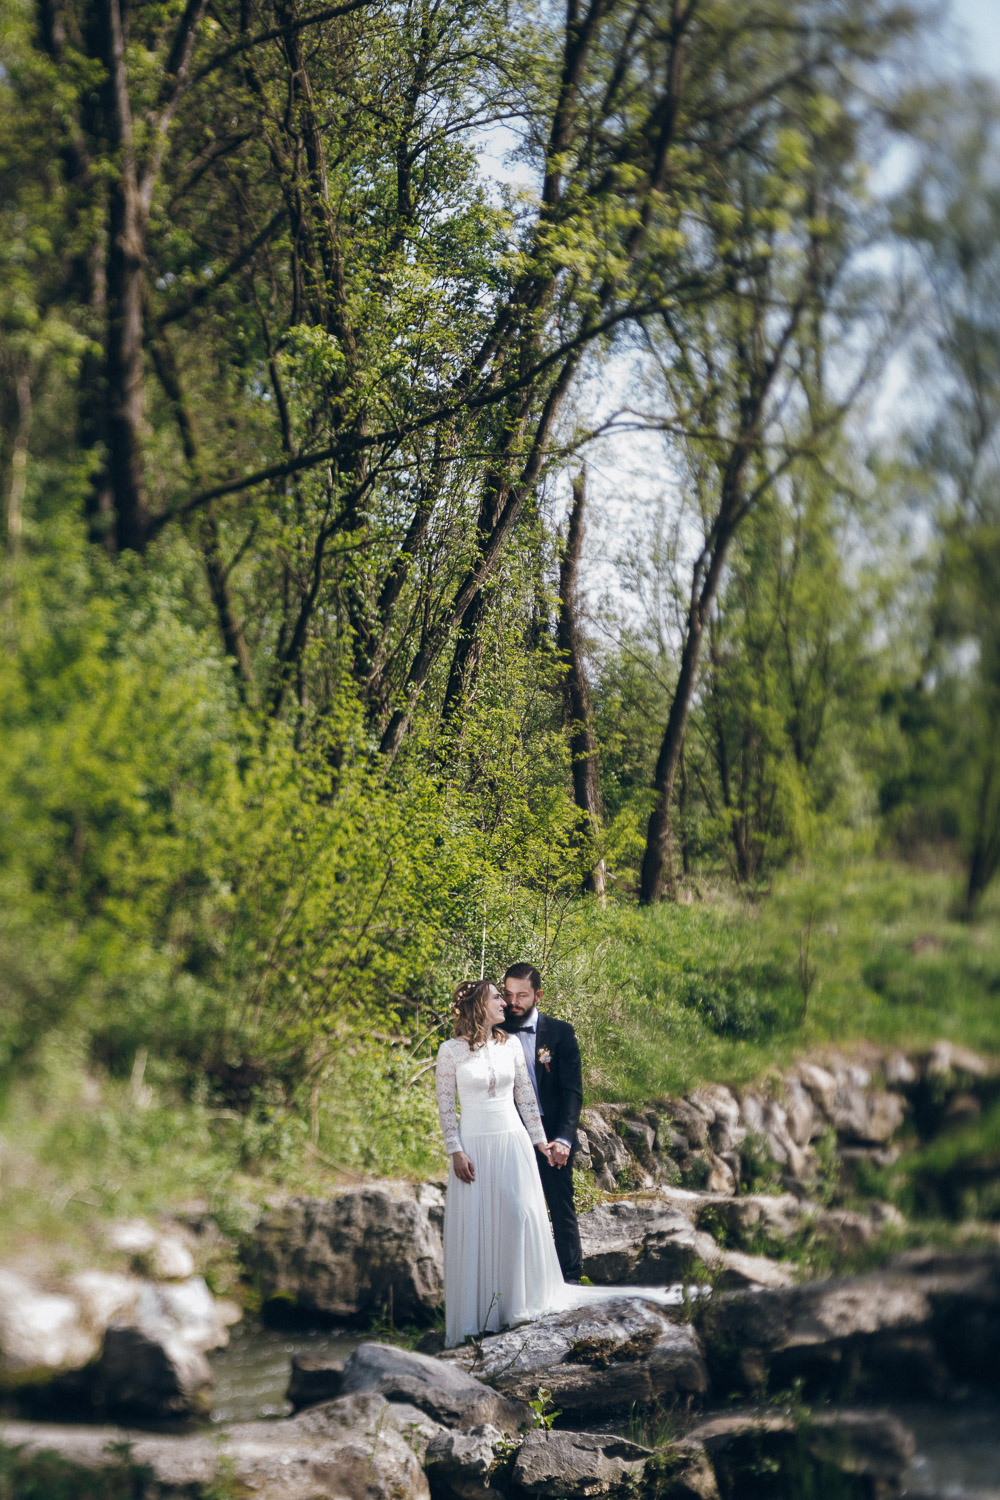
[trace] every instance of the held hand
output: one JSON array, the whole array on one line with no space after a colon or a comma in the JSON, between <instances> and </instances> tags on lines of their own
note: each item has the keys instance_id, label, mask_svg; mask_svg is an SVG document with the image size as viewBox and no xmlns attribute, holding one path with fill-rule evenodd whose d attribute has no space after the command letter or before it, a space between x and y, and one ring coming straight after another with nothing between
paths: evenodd
<instances>
[{"instance_id":1,"label":"held hand","mask_svg":"<svg viewBox=\"0 0 1000 1500\"><path fill-rule=\"evenodd\" d=\"M461 1181L468 1184L474 1183L475 1177L475 1171L472 1161L464 1152L459 1151L452 1154L452 1162L456 1177Z\"/></svg>"},{"instance_id":2,"label":"held hand","mask_svg":"<svg viewBox=\"0 0 1000 1500\"><path fill-rule=\"evenodd\" d=\"M570 1153L570 1147L563 1142L559 1141L553 1141L550 1146L550 1162L555 1168L560 1168L566 1165L569 1159Z\"/></svg>"},{"instance_id":3,"label":"held hand","mask_svg":"<svg viewBox=\"0 0 1000 1500\"><path fill-rule=\"evenodd\" d=\"M537 1150L550 1166L553 1165L553 1146L548 1143L536 1144Z\"/></svg>"}]
</instances>

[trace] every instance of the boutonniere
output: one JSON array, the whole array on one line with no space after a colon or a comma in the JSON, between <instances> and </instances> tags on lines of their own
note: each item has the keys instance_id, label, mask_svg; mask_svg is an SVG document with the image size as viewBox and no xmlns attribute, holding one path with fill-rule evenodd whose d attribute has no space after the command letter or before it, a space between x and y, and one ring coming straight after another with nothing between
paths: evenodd
<instances>
[{"instance_id":1,"label":"boutonniere","mask_svg":"<svg viewBox=\"0 0 1000 1500\"><path fill-rule=\"evenodd\" d=\"M547 1047L542 1047L537 1051L536 1062L545 1067L548 1072L550 1068L552 1057L551 1050Z\"/></svg>"}]
</instances>

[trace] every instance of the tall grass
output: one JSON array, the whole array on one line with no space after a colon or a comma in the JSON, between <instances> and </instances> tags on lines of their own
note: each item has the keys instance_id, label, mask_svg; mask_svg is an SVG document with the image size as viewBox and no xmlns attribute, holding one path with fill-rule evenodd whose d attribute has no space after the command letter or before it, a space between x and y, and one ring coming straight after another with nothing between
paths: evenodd
<instances>
[{"instance_id":1,"label":"tall grass","mask_svg":"<svg viewBox=\"0 0 1000 1500\"><path fill-rule=\"evenodd\" d=\"M581 1040L590 1097L639 1100L662 1091L682 1092L705 1080L745 1084L811 1049L869 1041L884 1046L920 1048L942 1037L987 1052L1000 1052L1000 902L995 891L974 925L950 916L956 885L949 872L920 870L872 859L833 867L787 872L759 904L723 891L691 906L665 905L646 911L624 908L589 911L575 964L565 962L553 977L550 1008L573 1019Z\"/></svg>"},{"instance_id":2,"label":"tall grass","mask_svg":"<svg viewBox=\"0 0 1000 1500\"><path fill-rule=\"evenodd\" d=\"M581 1041L588 1099L638 1101L712 1081L744 1085L786 1065L799 1053L863 1042L918 1049L941 1037L1000 1054L1000 903L994 894L974 925L949 916L955 885L949 874L871 860L786 873L765 901L752 902L720 890L691 905L665 905L649 911L579 902L564 912L544 963L543 1006L573 1021ZM346 1032L320 1092L291 1099L263 1085L238 1110L196 1091L151 1060L141 1081L105 1077L67 1035L52 1036L35 1073L10 1089L0 1121L0 1256L8 1257L43 1238L60 1245L60 1254L83 1261L97 1253L100 1222L110 1215L159 1213L193 1200L231 1236L268 1204L296 1192L323 1194L365 1176L443 1177L446 1164L435 1115L432 1061L438 1042L449 1030L448 1013L424 1009L419 1039ZM526 921L514 958L542 956L541 938ZM488 970L504 962L497 951Z\"/></svg>"}]
</instances>

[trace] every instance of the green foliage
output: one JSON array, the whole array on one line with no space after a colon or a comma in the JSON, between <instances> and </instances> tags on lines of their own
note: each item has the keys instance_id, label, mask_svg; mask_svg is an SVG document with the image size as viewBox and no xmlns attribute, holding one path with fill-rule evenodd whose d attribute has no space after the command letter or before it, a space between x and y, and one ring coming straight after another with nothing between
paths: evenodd
<instances>
[{"instance_id":1,"label":"green foliage","mask_svg":"<svg viewBox=\"0 0 1000 1500\"><path fill-rule=\"evenodd\" d=\"M742 900L721 889L689 907L668 904L640 913L623 906L581 912L581 928L566 937L565 956L548 979L562 1013L573 1016L581 1041L593 1097L640 1101L664 1092L682 1093L705 1079L747 1084L790 1062L796 1053L830 1042L845 1044L856 1038L918 1047L945 1035L987 1052L1000 1048L995 996L1000 974L1000 947L995 937L995 905L985 905L981 921L970 927L947 914L955 879L949 871L917 871L897 863L831 854L826 862L778 876L766 904ZM721 1034L690 1000L700 975L740 975L740 987L761 998L767 1008L755 1034ZM926 1004L923 991L891 998L868 982L875 955L908 972L928 967L937 1004ZM805 1014L797 974L800 933L809 913L813 913L812 960L818 976Z\"/></svg>"},{"instance_id":2,"label":"green foliage","mask_svg":"<svg viewBox=\"0 0 1000 1500\"><path fill-rule=\"evenodd\" d=\"M561 1412L553 1406L551 1391L547 1388L541 1387L537 1389L535 1397L527 1403L533 1413L535 1427L547 1430L551 1430Z\"/></svg>"},{"instance_id":3,"label":"green foliage","mask_svg":"<svg viewBox=\"0 0 1000 1500\"><path fill-rule=\"evenodd\" d=\"M152 1493L152 1471L133 1462L129 1443L109 1445L109 1463L95 1469L87 1469L68 1461L56 1452L42 1451L31 1453L21 1447L0 1446L0 1500L143 1500Z\"/></svg>"},{"instance_id":4,"label":"green foliage","mask_svg":"<svg viewBox=\"0 0 1000 1500\"><path fill-rule=\"evenodd\" d=\"M72 534L52 563L25 569L16 648L2 660L0 878L4 894L0 1079L23 1067L50 1027L67 1026L86 1037L91 1057L118 1076L128 1075L141 1048L156 1068L175 1059L211 1094L253 1116L240 1152L248 1159L282 1149L267 1123L298 1087L315 1087L338 1069L350 1075L349 1038L366 1030L432 1029L459 974L478 971L483 920L489 928L491 963L516 949L543 962L558 950L560 921L579 869L558 730L543 727L548 701L543 692L536 725L486 705L469 728L470 753L511 770L480 794L441 784L414 763L390 784L372 761L349 689L306 755L277 726L263 743L228 689L223 663L183 619L180 598L86 556ZM395 1096L406 1081L387 1054L384 1075L372 1071L366 1086L378 1136L380 1095ZM531 758L544 731L554 743Z\"/></svg>"},{"instance_id":5,"label":"green foliage","mask_svg":"<svg viewBox=\"0 0 1000 1500\"><path fill-rule=\"evenodd\" d=\"M758 1041L791 1024L790 1005L782 1003L781 989L790 987L787 974L764 967L747 975L739 972L710 970L684 976L677 985L677 995L681 1003L695 1011L716 1035Z\"/></svg>"},{"instance_id":6,"label":"green foliage","mask_svg":"<svg viewBox=\"0 0 1000 1500\"><path fill-rule=\"evenodd\" d=\"M270 1189L329 1185L342 1172L436 1173L443 1167L430 1076L456 980L527 958L543 968L546 1002L578 1026L592 1095L633 1100L710 1077L755 1078L817 1040L955 1037L996 1045L997 946L983 928L942 918L952 876L877 863L876 792L892 833L918 825L962 845L971 864L966 913L988 913L996 797L996 521L990 441L969 414L996 411L995 321L976 268L995 261L994 102L977 94L981 128L944 142L936 184L964 165L946 214L915 190L907 233L934 257L942 286L975 294L964 322L957 292L933 337L955 380L930 432L922 504L940 518L938 551L917 578L886 558L883 511L898 492L863 475L825 382L875 292L874 274L840 276L882 212L866 184L878 122L862 73L887 80L912 21L887 0L870 3L863 29L836 0L695 5L678 35L638 0L603 8L579 37L555 8L461 1L306 16L287 33L227 31L209 13L155 1L133 12L119 56L93 0L66 0L57 23L29 0L13 0L0 17L0 1100L4 1129L4 1232L156 1207L157 1196L205 1198L221 1222L241 1223ZM605 613L590 664L606 820L595 838L581 836L553 630L562 471L588 441L576 396L639 336L669 394L663 500L649 529L623 539L618 595ZM740 454L746 503L712 595L673 806L677 866L694 904L638 912L627 905L644 848L658 748L676 691L692 538L711 532L720 482ZM511 131L532 191L487 179L483 141ZM606 910L577 896L599 853L614 897ZM896 627L923 586L926 642ZM760 358L786 309L798 309L772 365ZM739 425L765 385L759 420ZM32 1166L45 1189L30 1208Z\"/></svg>"},{"instance_id":7,"label":"green foliage","mask_svg":"<svg viewBox=\"0 0 1000 1500\"><path fill-rule=\"evenodd\" d=\"M905 482L910 494L919 494L934 523L933 543L926 556L922 610L922 658L916 681L899 689L894 705L904 734L904 755L886 778L882 801L903 836L915 841L933 835L955 837L963 852L967 873L960 908L971 916L1000 865L1000 599L997 435L1000 430L1000 369L997 362L997 277L1000 194L995 165L1000 129L1000 98L990 85L978 80L967 90L944 89L934 98L924 129L921 166L897 205L900 229L926 258L931 286L930 316L914 353L919 373L941 392L933 411L913 430Z\"/></svg>"},{"instance_id":8,"label":"green foliage","mask_svg":"<svg viewBox=\"0 0 1000 1500\"><path fill-rule=\"evenodd\" d=\"M981 1115L943 1130L931 1144L907 1156L894 1176L894 1195L904 1209L928 1217L942 1216L951 1221L975 1220L1000 1221L1000 1188L997 1183L1000 1166L1000 1102L994 1101Z\"/></svg>"},{"instance_id":9,"label":"green foliage","mask_svg":"<svg viewBox=\"0 0 1000 1500\"><path fill-rule=\"evenodd\" d=\"M740 1150L742 1169L740 1191L748 1193L777 1193L781 1191L780 1168L771 1154L765 1137L755 1131L748 1131Z\"/></svg>"}]
</instances>

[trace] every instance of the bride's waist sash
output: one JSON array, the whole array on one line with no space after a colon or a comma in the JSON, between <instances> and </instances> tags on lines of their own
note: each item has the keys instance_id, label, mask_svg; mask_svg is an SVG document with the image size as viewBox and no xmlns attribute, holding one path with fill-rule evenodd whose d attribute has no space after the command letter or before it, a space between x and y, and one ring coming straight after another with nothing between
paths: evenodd
<instances>
[{"instance_id":1,"label":"bride's waist sash","mask_svg":"<svg viewBox=\"0 0 1000 1500\"><path fill-rule=\"evenodd\" d=\"M495 1134L525 1128L512 1099L491 1099L487 1098L463 1109L460 1122L460 1127L463 1137L469 1136Z\"/></svg>"}]
</instances>

